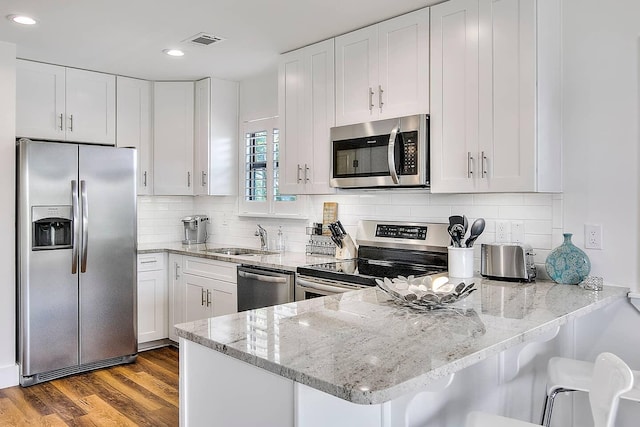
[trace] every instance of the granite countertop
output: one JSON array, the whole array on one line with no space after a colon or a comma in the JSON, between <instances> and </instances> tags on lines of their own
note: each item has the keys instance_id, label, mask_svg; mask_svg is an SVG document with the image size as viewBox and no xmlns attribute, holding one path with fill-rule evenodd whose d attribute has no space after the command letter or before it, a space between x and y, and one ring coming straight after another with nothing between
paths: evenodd
<instances>
[{"instance_id":1,"label":"granite countertop","mask_svg":"<svg viewBox=\"0 0 640 427\"><path fill-rule=\"evenodd\" d=\"M176 331L179 336L276 374L354 403L363 404L378 404L424 388L433 380L444 377L507 349L549 333L571 320L626 297L628 288L607 286L600 292L586 291L577 286L562 285L541 281L531 284L518 284L474 278L478 292L459 302L457 310L438 310L422 312L396 305L380 289L372 288L176 325Z\"/></svg>"},{"instance_id":2,"label":"granite countertop","mask_svg":"<svg viewBox=\"0 0 640 427\"><path fill-rule=\"evenodd\" d=\"M309 255L299 252L286 252L269 254L249 255L229 255L210 252L207 250L226 247L230 247L230 245L210 244L184 245L180 243L164 243L160 244L152 244L138 245L137 254L165 252L236 263L296 272L296 267L335 261L335 257L319 255Z\"/></svg>"}]
</instances>

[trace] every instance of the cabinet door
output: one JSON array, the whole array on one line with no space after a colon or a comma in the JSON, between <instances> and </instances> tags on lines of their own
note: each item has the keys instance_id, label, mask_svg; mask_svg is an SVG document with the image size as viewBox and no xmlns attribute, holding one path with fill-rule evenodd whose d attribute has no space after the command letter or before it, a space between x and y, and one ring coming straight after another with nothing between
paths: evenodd
<instances>
[{"instance_id":1,"label":"cabinet door","mask_svg":"<svg viewBox=\"0 0 640 427\"><path fill-rule=\"evenodd\" d=\"M67 116L66 129L66 140L87 143L93 143L115 145L116 135L116 80L114 75L67 68L66 73L66 112Z\"/></svg>"},{"instance_id":2,"label":"cabinet door","mask_svg":"<svg viewBox=\"0 0 640 427\"><path fill-rule=\"evenodd\" d=\"M425 8L378 24L379 68L379 80L378 85L374 90L377 98L374 102L379 111L379 118L392 118L421 113L429 113L429 9Z\"/></svg>"},{"instance_id":3,"label":"cabinet door","mask_svg":"<svg viewBox=\"0 0 640 427\"><path fill-rule=\"evenodd\" d=\"M536 4L535 0L480 0L480 27L489 29L480 36L479 72L480 104L479 115L480 143L479 158L480 172L479 189L492 192L503 191L509 192L535 191L536 133Z\"/></svg>"},{"instance_id":4,"label":"cabinet door","mask_svg":"<svg viewBox=\"0 0 640 427\"><path fill-rule=\"evenodd\" d=\"M237 285L234 283L219 281L214 281L210 287L210 293L208 296L208 303L211 307L213 316L219 316L229 314L237 313Z\"/></svg>"},{"instance_id":5,"label":"cabinet door","mask_svg":"<svg viewBox=\"0 0 640 427\"><path fill-rule=\"evenodd\" d=\"M194 178L193 173L194 121L194 82L154 82L154 154L153 158L154 190L154 195L192 195Z\"/></svg>"},{"instance_id":6,"label":"cabinet door","mask_svg":"<svg viewBox=\"0 0 640 427\"><path fill-rule=\"evenodd\" d=\"M431 151L431 191L435 193L440 192L474 192L478 171L478 73L478 0L451 0L432 7L431 12Z\"/></svg>"},{"instance_id":7,"label":"cabinet door","mask_svg":"<svg viewBox=\"0 0 640 427\"><path fill-rule=\"evenodd\" d=\"M206 278L189 274L184 274L184 304L185 322L189 322L208 318L213 316L213 308L209 301L211 301L210 290L210 283L213 279Z\"/></svg>"},{"instance_id":8,"label":"cabinet door","mask_svg":"<svg viewBox=\"0 0 640 427\"><path fill-rule=\"evenodd\" d=\"M194 150L195 154L194 165L194 195L205 195L209 194L209 181L210 137L211 95L211 78L206 78L195 82L195 104L194 127Z\"/></svg>"},{"instance_id":9,"label":"cabinet door","mask_svg":"<svg viewBox=\"0 0 640 427\"><path fill-rule=\"evenodd\" d=\"M116 142L118 147L137 147L138 167L137 190L138 195L152 195L152 168L151 123L151 91L152 83L148 81L117 76L117 123Z\"/></svg>"},{"instance_id":10,"label":"cabinet door","mask_svg":"<svg viewBox=\"0 0 640 427\"><path fill-rule=\"evenodd\" d=\"M303 109L304 101L304 53L302 49L281 55L279 62L278 88L279 121L280 133L279 186L281 194L301 194L303 185L302 180L302 166L300 160L303 148L302 146L303 122L304 113Z\"/></svg>"},{"instance_id":11,"label":"cabinet door","mask_svg":"<svg viewBox=\"0 0 640 427\"><path fill-rule=\"evenodd\" d=\"M168 319L167 315L168 307L168 294L166 272L163 268L163 270L147 271L139 272L138 277L138 343L141 343L156 340L163 339L168 337Z\"/></svg>"},{"instance_id":12,"label":"cabinet door","mask_svg":"<svg viewBox=\"0 0 640 427\"><path fill-rule=\"evenodd\" d=\"M335 38L336 98L336 125L342 125L370 121L378 118L379 110L376 106L377 100L374 99L377 93L378 77L378 25L373 25Z\"/></svg>"},{"instance_id":13,"label":"cabinet door","mask_svg":"<svg viewBox=\"0 0 640 427\"><path fill-rule=\"evenodd\" d=\"M170 339L177 342L178 338L174 329L175 324L186 322L185 321L183 305L184 301L184 284L183 273L182 269L184 256L175 254L169 254L168 280L169 284L169 332L168 334Z\"/></svg>"},{"instance_id":14,"label":"cabinet door","mask_svg":"<svg viewBox=\"0 0 640 427\"><path fill-rule=\"evenodd\" d=\"M236 195L238 191L238 104L239 83L235 82L217 79L211 79L211 102L209 156L208 161L209 170L208 175L209 180L208 195Z\"/></svg>"},{"instance_id":15,"label":"cabinet door","mask_svg":"<svg viewBox=\"0 0 640 427\"><path fill-rule=\"evenodd\" d=\"M332 39L304 48L304 102L303 133L305 137L301 139L301 153L304 158L300 163L304 164L303 178L304 182L303 194L324 194L336 192L329 186L331 162L330 128L335 125L335 99L334 84L335 80L334 67L334 40Z\"/></svg>"},{"instance_id":16,"label":"cabinet door","mask_svg":"<svg viewBox=\"0 0 640 427\"><path fill-rule=\"evenodd\" d=\"M37 139L64 140L65 136L65 68L58 66L22 60L16 60L16 136Z\"/></svg>"}]
</instances>

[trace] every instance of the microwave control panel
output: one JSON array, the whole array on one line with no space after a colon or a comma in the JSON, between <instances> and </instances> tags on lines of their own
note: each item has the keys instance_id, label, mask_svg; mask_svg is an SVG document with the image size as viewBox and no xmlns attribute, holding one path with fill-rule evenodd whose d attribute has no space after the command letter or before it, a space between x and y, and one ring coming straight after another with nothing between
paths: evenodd
<instances>
[{"instance_id":1,"label":"microwave control panel","mask_svg":"<svg viewBox=\"0 0 640 427\"><path fill-rule=\"evenodd\" d=\"M401 163L402 169L400 172L401 175L416 175L418 172L418 131L402 132L403 148L403 153L404 159Z\"/></svg>"}]
</instances>

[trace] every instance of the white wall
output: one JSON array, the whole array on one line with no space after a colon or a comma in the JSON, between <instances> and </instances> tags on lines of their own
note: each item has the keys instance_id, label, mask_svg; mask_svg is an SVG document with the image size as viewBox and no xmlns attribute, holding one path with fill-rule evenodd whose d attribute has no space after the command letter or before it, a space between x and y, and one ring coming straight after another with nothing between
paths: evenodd
<instances>
[{"instance_id":1,"label":"white wall","mask_svg":"<svg viewBox=\"0 0 640 427\"><path fill-rule=\"evenodd\" d=\"M604 250L588 250L594 274L604 276L606 280L640 290L639 280L640 265L638 261L639 213L638 208L639 192L638 169L639 164L638 137L638 74L640 19L640 3L636 0L616 0L605 2L594 0L564 0L563 5L563 122L565 187L564 192L564 214L565 230L575 233L574 242L581 246L584 240L583 223L602 224Z\"/></svg>"},{"instance_id":2,"label":"white wall","mask_svg":"<svg viewBox=\"0 0 640 427\"><path fill-rule=\"evenodd\" d=\"M16 361L15 332L16 327L15 318L15 247L14 243L15 233L15 216L13 207L15 203L15 64L16 50L15 45L0 41L0 200L3 200L4 207L0 211L0 278L0 388L18 384Z\"/></svg>"}]
</instances>

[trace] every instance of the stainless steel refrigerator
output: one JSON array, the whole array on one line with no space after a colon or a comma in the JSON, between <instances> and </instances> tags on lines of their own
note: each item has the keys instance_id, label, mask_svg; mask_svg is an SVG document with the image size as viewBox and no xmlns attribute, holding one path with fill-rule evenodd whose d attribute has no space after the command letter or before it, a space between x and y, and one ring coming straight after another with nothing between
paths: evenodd
<instances>
[{"instance_id":1,"label":"stainless steel refrigerator","mask_svg":"<svg viewBox=\"0 0 640 427\"><path fill-rule=\"evenodd\" d=\"M21 385L26 386L79 372L134 361L137 353L136 308L136 153L133 149L20 139L17 144L17 208L18 358Z\"/></svg>"}]
</instances>

